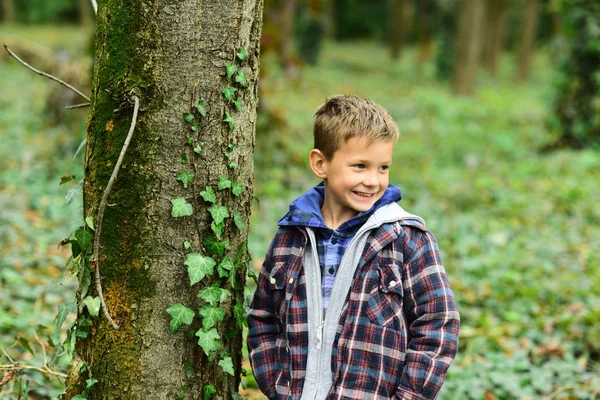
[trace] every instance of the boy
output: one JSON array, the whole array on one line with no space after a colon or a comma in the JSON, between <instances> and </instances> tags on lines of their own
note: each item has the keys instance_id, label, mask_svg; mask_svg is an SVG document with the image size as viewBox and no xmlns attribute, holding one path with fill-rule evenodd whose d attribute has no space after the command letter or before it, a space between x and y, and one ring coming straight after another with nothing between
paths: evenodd
<instances>
[{"instance_id":1,"label":"boy","mask_svg":"<svg viewBox=\"0 0 600 400\"><path fill-rule=\"evenodd\" d=\"M400 189L388 183L388 173L399 132L391 116L383 107L357 96L333 96L316 110L314 128L314 147L309 156L311 169L323 182L291 203L289 212L279 221L279 227L266 256L248 317L249 330L248 337L249 356L256 380L268 399L403 399L412 400L435 399L457 350L459 317L433 235L426 228L422 219L406 212L397 203L401 198Z\"/></svg>"}]
</instances>

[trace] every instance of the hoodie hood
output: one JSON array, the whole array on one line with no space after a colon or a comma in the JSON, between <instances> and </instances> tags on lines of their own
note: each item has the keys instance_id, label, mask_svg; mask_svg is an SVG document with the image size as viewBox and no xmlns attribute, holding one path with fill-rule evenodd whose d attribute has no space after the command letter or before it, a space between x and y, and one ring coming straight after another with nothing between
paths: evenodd
<instances>
[{"instance_id":1,"label":"hoodie hood","mask_svg":"<svg viewBox=\"0 0 600 400\"><path fill-rule=\"evenodd\" d=\"M317 186L312 188L296 199L290 204L289 211L279 221L279 226L299 226L317 228L330 229L325 223L321 212L321 208L324 202L325 190L323 183ZM400 188L389 184L382 197L368 210L358 214L342 224L337 230L342 231L352 230L358 226L362 225L376 210L388 204L398 202L402 197Z\"/></svg>"}]
</instances>

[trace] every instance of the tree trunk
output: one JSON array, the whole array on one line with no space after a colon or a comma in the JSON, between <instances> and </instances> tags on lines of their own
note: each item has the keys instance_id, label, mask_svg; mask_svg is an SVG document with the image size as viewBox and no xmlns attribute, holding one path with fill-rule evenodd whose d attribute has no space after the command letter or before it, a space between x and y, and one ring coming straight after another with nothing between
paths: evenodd
<instances>
[{"instance_id":1,"label":"tree trunk","mask_svg":"<svg viewBox=\"0 0 600 400\"><path fill-rule=\"evenodd\" d=\"M488 72L492 75L496 75L498 60L502 52L504 45L509 4L509 0L488 0L486 6L485 44L482 52L483 63Z\"/></svg>"},{"instance_id":2,"label":"tree trunk","mask_svg":"<svg viewBox=\"0 0 600 400\"><path fill-rule=\"evenodd\" d=\"M10 23L14 21L15 14L14 1L15 0L0 0L1 6L2 6L1 10L2 14L2 21L6 23Z\"/></svg>"},{"instance_id":3,"label":"tree trunk","mask_svg":"<svg viewBox=\"0 0 600 400\"><path fill-rule=\"evenodd\" d=\"M433 7L432 0L419 0L417 8L417 19L416 26L417 24L416 33L419 47L418 58L418 65L421 65L430 60L433 53L432 22ZM421 67L418 71L422 71Z\"/></svg>"},{"instance_id":4,"label":"tree trunk","mask_svg":"<svg viewBox=\"0 0 600 400\"><path fill-rule=\"evenodd\" d=\"M90 0L78 0L78 15L79 23L83 25L87 25L91 23L92 22L91 15L92 6Z\"/></svg>"},{"instance_id":5,"label":"tree trunk","mask_svg":"<svg viewBox=\"0 0 600 400\"><path fill-rule=\"evenodd\" d=\"M76 360L70 374L70 382L78 380L84 389L90 377L99 381L89 389L88 399L201 399L203 390L216 391L215 399L230 399L238 387L241 359L243 308L245 275L247 224L252 198L254 137L256 116L259 63L259 43L262 21L262 0L183 0L179 1L107 0L99 2L91 109L88 117L84 191L84 216L97 218L100 201L125 139L132 119L132 95L140 98L140 110L135 132L105 209L98 262L106 306L120 328L115 330L103 316L90 319L85 308L80 307L77 324ZM206 328L211 324L197 315L198 309L208 304L199 298L199 290L213 285L233 293L216 301L224 312L224 319L216 324L216 332ZM183 324L175 334L169 332L171 317L165 310L177 303L195 312L191 326ZM201 192L208 198L209 186L215 191L217 205L226 207L229 215L220 226ZM199 338L206 331L218 333L223 345L216 353L198 345ZM223 88L236 87L235 97L244 105L240 112L223 94ZM176 205L187 204L193 207L193 215L174 217ZM226 76L227 64L236 65L247 80L247 87L238 75ZM194 271L201 280L192 286L190 281ZM194 120L185 122L183 113L192 113ZM220 266L209 268L208 255ZM234 375L224 372L231 360ZM203 108L199 101L205 101L206 117L201 116ZM97 296L93 283L88 291ZM204 267L197 269L200 256ZM222 230L222 239L216 232Z\"/></svg>"},{"instance_id":6,"label":"tree trunk","mask_svg":"<svg viewBox=\"0 0 600 400\"><path fill-rule=\"evenodd\" d=\"M282 5L280 19L279 57L282 66L288 75L295 76L297 73L297 67L294 58L294 26L297 2L297 0L285 0Z\"/></svg>"},{"instance_id":7,"label":"tree trunk","mask_svg":"<svg viewBox=\"0 0 600 400\"><path fill-rule=\"evenodd\" d=\"M395 60L399 58L403 46L411 26L414 13L414 4L412 0L392 0L391 11L390 44L391 58Z\"/></svg>"},{"instance_id":8,"label":"tree trunk","mask_svg":"<svg viewBox=\"0 0 600 400\"><path fill-rule=\"evenodd\" d=\"M539 11L539 0L523 0L525 7L520 42L519 65L519 79L524 80L528 79L530 74L530 67L533 50L537 28L537 24Z\"/></svg>"},{"instance_id":9,"label":"tree trunk","mask_svg":"<svg viewBox=\"0 0 600 400\"><path fill-rule=\"evenodd\" d=\"M482 36L482 30L485 5L485 0L463 0L460 7L457 49L454 72L454 92L457 94L472 94L474 90L480 50L480 39Z\"/></svg>"}]
</instances>

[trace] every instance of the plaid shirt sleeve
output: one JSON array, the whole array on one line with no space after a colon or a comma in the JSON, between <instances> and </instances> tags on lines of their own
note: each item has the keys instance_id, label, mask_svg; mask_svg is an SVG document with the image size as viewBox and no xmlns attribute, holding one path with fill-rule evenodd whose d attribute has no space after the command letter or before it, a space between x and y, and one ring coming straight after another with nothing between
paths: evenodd
<instances>
[{"instance_id":1,"label":"plaid shirt sleeve","mask_svg":"<svg viewBox=\"0 0 600 400\"><path fill-rule=\"evenodd\" d=\"M250 361L256 381L264 394L270 399L277 399L275 385L278 373L281 369L278 358L276 343L281 331L278 321L276 301L270 289L270 274L273 264L271 255L272 247L267 254L258 278L258 283L250 309L247 317L249 329L247 339Z\"/></svg>"},{"instance_id":2,"label":"plaid shirt sleeve","mask_svg":"<svg viewBox=\"0 0 600 400\"><path fill-rule=\"evenodd\" d=\"M409 239L405 242L404 254L410 255L405 261L405 270L403 279L406 317L409 334L409 340L405 362L399 387L394 396L394 400L424 400L435 399L444 381L446 373L456 354L458 345L459 316L453 294L450 288L440 257L436 240L430 232L404 227Z\"/></svg>"}]
</instances>

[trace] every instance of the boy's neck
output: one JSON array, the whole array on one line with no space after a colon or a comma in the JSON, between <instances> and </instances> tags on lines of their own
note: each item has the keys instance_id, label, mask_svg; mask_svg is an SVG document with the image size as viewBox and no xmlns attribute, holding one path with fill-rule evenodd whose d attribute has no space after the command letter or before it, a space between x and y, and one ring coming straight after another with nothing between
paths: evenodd
<instances>
[{"instance_id":1,"label":"boy's neck","mask_svg":"<svg viewBox=\"0 0 600 400\"><path fill-rule=\"evenodd\" d=\"M325 223L328 227L336 231L341 225L355 216L358 215L358 212L347 208L335 210L330 209L325 203L321 209L322 216Z\"/></svg>"}]
</instances>

